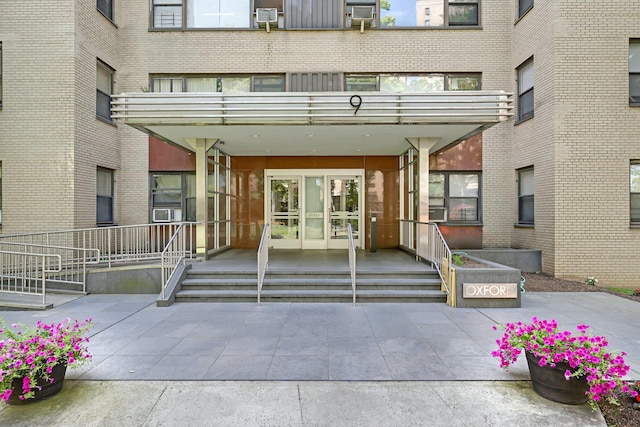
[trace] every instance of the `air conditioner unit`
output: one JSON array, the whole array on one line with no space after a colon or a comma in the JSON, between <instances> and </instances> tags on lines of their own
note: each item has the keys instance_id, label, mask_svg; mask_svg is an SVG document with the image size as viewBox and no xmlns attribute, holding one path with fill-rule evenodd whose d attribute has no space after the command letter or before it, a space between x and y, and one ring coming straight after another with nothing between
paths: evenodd
<instances>
[{"instance_id":1,"label":"air conditioner unit","mask_svg":"<svg viewBox=\"0 0 640 427\"><path fill-rule=\"evenodd\" d=\"M152 212L152 222L169 222L173 221L174 217L174 209L166 208L154 208Z\"/></svg>"},{"instance_id":2,"label":"air conditioner unit","mask_svg":"<svg viewBox=\"0 0 640 427\"><path fill-rule=\"evenodd\" d=\"M278 8L256 8L256 20L259 28L266 28L268 33L270 30L270 28L278 28Z\"/></svg>"},{"instance_id":3,"label":"air conditioner unit","mask_svg":"<svg viewBox=\"0 0 640 427\"><path fill-rule=\"evenodd\" d=\"M429 210L429 222L446 222L447 220L447 208L443 207L430 207Z\"/></svg>"},{"instance_id":4,"label":"air conditioner unit","mask_svg":"<svg viewBox=\"0 0 640 427\"><path fill-rule=\"evenodd\" d=\"M352 6L351 17L351 27L359 27L363 34L365 26L371 26L374 19L375 10L375 6Z\"/></svg>"}]
</instances>

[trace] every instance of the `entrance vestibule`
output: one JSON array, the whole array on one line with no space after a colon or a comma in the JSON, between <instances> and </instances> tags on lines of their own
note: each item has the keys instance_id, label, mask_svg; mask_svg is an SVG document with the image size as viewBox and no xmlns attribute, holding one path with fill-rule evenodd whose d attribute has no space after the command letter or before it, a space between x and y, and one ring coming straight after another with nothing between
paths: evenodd
<instances>
[{"instance_id":1,"label":"entrance vestibule","mask_svg":"<svg viewBox=\"0 0 640 427\"><path fill-rule=\"evenodd\" d=\"M282 249L346 249L348 244L348 224L351 224L356 247L363 247L362 232L364 205L362 190L364 170L360 169L307 169L293 170L279 169L277 170L265 170L265 219L271 225L270 247Z\"/></svg>"}]
</instances>

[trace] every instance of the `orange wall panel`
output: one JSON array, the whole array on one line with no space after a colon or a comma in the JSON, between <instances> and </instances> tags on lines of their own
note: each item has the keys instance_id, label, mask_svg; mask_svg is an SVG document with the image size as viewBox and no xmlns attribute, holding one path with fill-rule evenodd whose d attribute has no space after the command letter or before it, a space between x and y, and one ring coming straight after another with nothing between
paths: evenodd
<instances>
[{"instance_id":1,"label":"orange wall panel","mask_svg":"<svg viewBox=\"0 0 640 427\"><path fill-rule=\"evenodd\" d=\"M169 144L154 137L149 136L149 171L195 171L195 155L187 151Z\"/></svg>"}]
</instances>

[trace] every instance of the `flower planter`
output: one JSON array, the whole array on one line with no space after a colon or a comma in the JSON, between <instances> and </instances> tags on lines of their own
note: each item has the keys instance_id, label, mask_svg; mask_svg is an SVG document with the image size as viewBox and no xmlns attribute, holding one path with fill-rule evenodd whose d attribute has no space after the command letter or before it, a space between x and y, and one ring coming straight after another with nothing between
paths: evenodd
<instances>
[{"instance_id":1,"label":"flower planter","mask_svg":"<svg viewBox=\"0 0 640 427\"><path fill-rule=\"evenodd\" d=\"M588 401L587 391L589 386L585 376L577 377L572 377L567 380L564 375L566 370L570 368L567 362L563 362L557 363L555 367L539 365L539 358L536 358L531 352L526 352L526 356L534 391L541 396L553 401L565 404L582 404Z\"/></svg>"},{"instance_id":2,"label":"flower planter","mask_svg":"<svg viewBox=\"0 0 640 427\"><path fill-rule=\"evenodd\" d=\"M44 378L40 378L36 379L37 387L32 398L21 400L20 396L22 393L22 378L14 378L12 382L12 394L6 402L13 405L20 405L42 400L50 397L58 393L62 388L67 367L67 363L61 363L52 368L52 371L50 375L52 381L45 380Z\"/></svg>"}]
</instances>

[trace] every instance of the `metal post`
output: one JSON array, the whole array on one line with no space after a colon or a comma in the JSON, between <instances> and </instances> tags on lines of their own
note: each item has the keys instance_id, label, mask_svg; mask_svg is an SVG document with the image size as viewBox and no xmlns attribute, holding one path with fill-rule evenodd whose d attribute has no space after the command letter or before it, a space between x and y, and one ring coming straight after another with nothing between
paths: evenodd
<instances>
[{"instance_id":1,"label":"metal post","mask_svg":"<svg viewBox=\"0 0 640 427\"><path fill-rule=\"evenodd\" d=\"M375 213L371 213L370 232L371 237L370 238L370 252L374 254L377 250L377 218Z\"/></svg>"}]
</instances>

